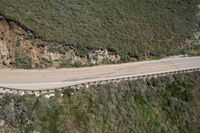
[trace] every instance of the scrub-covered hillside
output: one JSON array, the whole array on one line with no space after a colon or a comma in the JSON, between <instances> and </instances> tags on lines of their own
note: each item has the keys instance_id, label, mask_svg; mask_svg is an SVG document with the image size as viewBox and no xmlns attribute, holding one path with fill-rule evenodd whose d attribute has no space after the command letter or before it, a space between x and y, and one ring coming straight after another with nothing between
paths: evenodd
<instances>
[{"instance_id":1,"label":"scrub-covered hillside","mask_svg":"<svg viewBox=\"0 0 200 133\"><path fill-rule=\"evenodd\" d=\"M34 35L53 42L60 42L73 47L76 49L76 55L81 57L88 56L88 52L101 48L109 51L121 56L120 61L131 61L140 60L153 57L159 57L167 55L182 54L189 50L192 52L197 52L192 50L199 50L199 45L197 46L193 44L194 35L199 29L198 19L199 15L198 8L199 0L118 0L67 0L63 1L59 0L38 0L34 1L30 0L0 0L0 14L9 19L14 20L24 25L34 32ZM68 50L65 48L55 48L52 50L59 52L64 52Z\"/></svg>"}]
</instances>

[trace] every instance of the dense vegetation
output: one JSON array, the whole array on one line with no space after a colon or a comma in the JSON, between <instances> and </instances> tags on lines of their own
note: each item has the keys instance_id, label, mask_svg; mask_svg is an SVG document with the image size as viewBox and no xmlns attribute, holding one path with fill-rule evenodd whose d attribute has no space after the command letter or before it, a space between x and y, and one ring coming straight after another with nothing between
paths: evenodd
<instances>
[{"instance_id":1,"label":"dense vegetation","mask_svg":"<svg viewBox=\"0 0 200 133\"><path fill-rule=\"evenodd\" d=\"M181 133L188 132L192 132L196 133L200 131L200 72L194 72L196 73L182 74L174 76L162 77L157 79L145 80L146 81L140 80L106 85L102 85L95 87L85 88L78 91L71 90L69 89L62 92L63 96L61 96L61 92L57 92L55 97L51 97L50 99L43 97L26 96L18 97L20 96L4 95L0 101L0 119L5 119L7 124L7 132L13 128L17 128L20 133L26 132L37 131L48 133L49 132L53 133L72 132L98 133L105 132L113 133L142 132L157 133L164 132L168 133L181 132Z\"/></svg>"},{"instance_id":2,"label":"dense vegetation","mask_svg":"<svg viewBox=\"0 0 200 133\"><path fill-rule=\"evenodd\" d=\"M35 1L29 0L0 0L0 13L9 18L17 21L25 25L32 30L36 32L36 34L48 40L54 40L67 43L66 44L74 45L78 49L77 54L81 55L86 54L88 50L99 48L106 48L114 52L121 54L123 61L130 60L130 58L138 59L139 60L144 57L158 57L166 55L177 54L184 53L185 50L193 48L193 46L184 44L185 39L192 39L193 34L198 28L198 23L195 14L199 0L119 0L64 0L66 1L58 0L39 0Z\"/></svg>"}]
</instances>

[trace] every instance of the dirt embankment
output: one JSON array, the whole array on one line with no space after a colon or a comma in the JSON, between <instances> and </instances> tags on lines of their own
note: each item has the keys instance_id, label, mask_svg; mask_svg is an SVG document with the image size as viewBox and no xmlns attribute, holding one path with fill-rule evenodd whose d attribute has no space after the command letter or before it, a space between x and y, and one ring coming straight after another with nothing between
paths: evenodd
<instances>
[{"instance_id":1,"label":"dirt embankment","mask_svg":"<svg viewBox=\"0 0 200 133\"><path fill-rule=\"evenodd\" d=\"M3 17L0 17L0 68L4 68L8 67L13 68L24 68L28 69L33 68L47 68L51 67L55 68L64 67L82 66L85 65L100 64L104 62L116 62L120 60L120 56L113 54L109 52L105 49L101 50L92 50L86 55L88 56L81 57L76 54L76 49L72 46L52 41L45 41L39 38L35 37L34 33L26 29L17 23L13 21L8 20Z\"/></svg>"}]
</instances>

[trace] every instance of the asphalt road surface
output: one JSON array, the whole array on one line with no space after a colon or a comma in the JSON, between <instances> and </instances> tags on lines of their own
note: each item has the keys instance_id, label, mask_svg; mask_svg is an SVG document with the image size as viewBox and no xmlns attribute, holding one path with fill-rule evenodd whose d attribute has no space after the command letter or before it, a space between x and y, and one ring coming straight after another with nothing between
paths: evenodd
<instances>
[{"instance_id":1,"label":"asphalt road surface","mask_svg":"<svg viewBox=\"0 0 200 133\"><path fill-rule=\"evenodd\" d=\"M130 63L111 65L103 65L91 67L79 68L54 69L36 70L22 70L0 69L0 88L4 87L27 90L37 90L50 89L62 87L79 84L88 82L106 80L127 77L132 77L142 75L152 74L156 74L166 72L171 72L179 70L183 70L196 68L200 68L200 57L183 57L181 58L168 58L159 60L151 61L136 62Z\"/></svg>"}]
</instances>

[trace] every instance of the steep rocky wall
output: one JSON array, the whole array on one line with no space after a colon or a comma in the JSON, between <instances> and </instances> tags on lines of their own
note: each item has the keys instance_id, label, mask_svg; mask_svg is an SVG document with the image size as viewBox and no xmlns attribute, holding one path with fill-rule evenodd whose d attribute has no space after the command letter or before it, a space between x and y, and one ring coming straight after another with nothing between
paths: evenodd
<instances>
[{"instance_id":1,"label":"steep rocky wall","mask_svg":"<svg viewBox=\"0 0 200 133\"><path fill-rule=\"evenodd\" d=\"M3 16L0 19L0 67L2 68L6 67L17 68L24 68L28 69L33 68L45 68L54 67L52 68L66 67L81 66L85 65L100 64L104 62L116 62L120 60L119 55L112 54L106 50L102 50L90 51L87 56L81 57L76 55L76 49L72 46L65 44L61 44L56 42L46 41L43 40L34 36L34 34L30 31L21 27L17 23L6 20Z\"/></svg>"},{"instance_id":2,"label":"steep rocky wall","mask_svg":"<svg viewBox=\"0 0 200 133\"><path fill-rule=\"evenodd\" d=\"M50 59L46 55L43 47L39 45L39 43L40 41L36 39L30 39L27 37L31 36L31 33L27 32L20 27L18 26L14 23L7 22L4 18L1 18L0 21L0 29L1 39L0 41L1 53L0 53L2 58L0 60L1 66L4 67L17 67L17 59L22 62L23 62L23 58L21 57L24 57L24 61L27 57L28 58L30 59L31 67L36 67L37 64L41 64L40 63L41 58L45 58L48 60ZM23 65L27 65L29 64L25 64Z\"/></svg>"}]
</instances>

